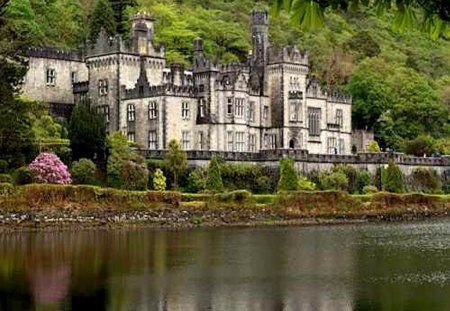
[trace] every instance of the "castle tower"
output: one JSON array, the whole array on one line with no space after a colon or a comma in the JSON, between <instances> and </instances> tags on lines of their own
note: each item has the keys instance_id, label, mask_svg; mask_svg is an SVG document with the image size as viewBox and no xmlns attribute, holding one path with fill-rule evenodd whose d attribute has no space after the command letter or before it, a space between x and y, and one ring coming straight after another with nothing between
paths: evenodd
<instances>
[{"instance_id":1,"label":"castle tower","mask_svg":"<svg viewBox=\"0 0 450 311\"><path fill-rule=\"evenodd\" d=\"M255 65L264 65L267 61L267 52L269 45L269 16L266 10L259 11L254 9L251 14L251 22L252 42L253 46L252 53L252 63Z\"/></svg>"},{"instance_id":2,"label":"castle tower","mask_svg":"<svg viewBox=\"0 0 450 311\"><path fill-rule=\"evenodd\" d=\"M151 53L153 36L154 32L154 18L150 15L144 12L140 12L132 17L131 22L132 22L131 35L132 52L137 53L143 55L147 55Z\"/></svg>"}]
</instances>

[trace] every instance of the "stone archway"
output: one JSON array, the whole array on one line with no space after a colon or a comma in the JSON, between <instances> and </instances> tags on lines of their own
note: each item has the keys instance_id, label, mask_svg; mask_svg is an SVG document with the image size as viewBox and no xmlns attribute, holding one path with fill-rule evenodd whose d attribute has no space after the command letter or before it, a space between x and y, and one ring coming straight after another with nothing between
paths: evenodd
<instances>
[{"instance_id":1,"label":"stone archway","mask_svg":"<svg viewBox=\"0 0 450 311\"><path fill-rule=\"evenodd\" d=\"M295 149L296 143L296 141L293 137L289 142L289 149Z\"/></svg>"}]
</instances>

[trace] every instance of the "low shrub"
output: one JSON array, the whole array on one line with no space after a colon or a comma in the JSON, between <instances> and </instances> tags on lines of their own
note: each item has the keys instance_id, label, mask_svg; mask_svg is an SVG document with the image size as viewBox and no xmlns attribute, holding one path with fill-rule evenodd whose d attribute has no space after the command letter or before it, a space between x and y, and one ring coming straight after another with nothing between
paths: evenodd
<instances>
[{"instance_id":1,"label":"low shrub","mask_svg":"<svg viewBox=\"0 0 450 311\"><path fill-rule=\"evenodd\" d=\"M29 168L33 181L39 183L62 184L71 184L71 176L67 167L59 158L57 155L50 153L40 153L36 158L29 166Z\"/></svg>"},{"instance_id":2,"label":"low shrub","mask_svg":"<svg viewBox=\"0 0 450 311\"><path fill-rule=\"evenodd\" d=\"M204 169L200 167L199 167L190 172L188 177L187 182L185 189L188 192L192 193L196 193L204 190L206 186L206 173Z\"/></svg>"},{"instance_id":3,"label":"low shrub","mask_svg":"<svg viewBox=\"0 0 450 311\"><path fill-rule=\"evenodd\" d=\"M369 185L363 187L362 192L364 194L370 194L377 193L378 191L378 190L375 186Z\"/></svg>"},{"instance_id":4,"label":"low shrub","mask_svg":"<svg viewBox=\"0 0 450 311\"><path fill-rule=\"evenodd\" d=\"M147 189L148 179L148 170L144 162L141 163L129 160L122 162L122 173L121 171L122 187L120 188L127 190L138 190L142 191Z\"/></svg>"},{"instance_id":5,"label":"low shrub","mask_svg":"<svg viewBox=\"0 0 450 311\"><path fill-rule=\"evenodd\" d=\"M298 190L301 191L313 191L316 189L316 185L311 181L307 179L307 178L303 176L299 176L298 179Z\"/></svg>"},{"instance_id":6,"label":"low shrub","mask_svg":"<svg viewBox=\"0 0 450 311\"><path fill-rule=\"evenodd\" d=\"M73 162L71 171L72 175L73 183L77 184L81 184L92 185L96 184L96 176L97 168L94 162L85 158L83 158L78 161Z\"/></svg>"},{"instance_id":7,"label":"low shrub","mask_svg":"<svg viewBox=\"0 0 450 311\"><path fill-rule=\"evenodd\" d=\"M344 173L347 178L347 185L346 189L343 189L333 188L331 189L338 190L344 190L352 194L353 193L357 192L357 178L358 172L356 168L350 165L346 165L338 164L340 165L335 165L332 170L332 173ZM326 187L325 190L329 190Z\"/></svg>"},{"instance_id":8,"label":"low shrub","mask_svg":"<svg viewBox=\"0 0 450 311\"><path fill-rule=\"evenodd\" d=\"M260 194L264 194L272 192L271 191L271 182L269 177L265 176L260 176L256 179L256 183L254 184L252 183L250 187L254 193Z\"/></svg>"},{"instance_id":9,"label":"low shrub","mask_svg":"<svg viewBox=\"0 0 450 311\"><path fill-rule=\"evenodd\" d=\"M157 191L165 191L166 187L166 178L163 173L161 169L156 169L156 170L153 177L153 189Z\"/></svg>"},{"instance_id":10,"label":"low shrub","mask_svg":"<svg viewBox=\"0 0 450 311\"><path fill-rule=\"evenodd\" d=\"M19 168L15 171L15 183L18 185L23 185L32 183L32 177L28 167L24 166Z\"/></svg>"},{"instance_id":11,"label":"low shrub","mask_svg":"<svg viewBox=\"0 0 450 311\"><path fill-rule=\"evenodd\" d=\"M321 185L323 190L334 190L347 191L348 187L348 179L346 175L342 172L337 171L339 172L326 173L322 174L321 177Z\"/></svg>"},{"instance_id":12,"label":"low shrub","mask_svg":"<svg viewBox=\"0 0 450 311\"><path fill-rule=\"evenodd\" d=\"M12 177L8 174L0 174L0 183L11 183L13 182Z\"/></svg>"},{"instance_id":13,"label":"low shrub","mask_svg":"<svg viewBox=\"0 0 450 311\"><path fill-rule=\"evenodd\" d=\"M1 182L0 185L0 196L6 196L10 195L14 192L14 188L12 184L11 183Z\"/></svg>"},{"instance_id":14,"label":"low shrub","mask_svg":"<svg viewBox=\"0 0 450 311\"><path fill-rule=\"evenodd\" d=\"M408 179L409 181L410 187L412 191L428 193L438 193L442 191L442 182L440 177L436 170L424 168L415 168L412 172Z\"/></svg>"},{"instance_id":15,"label":"low shrub","mask_svg":"<svg viewBox=\"0 0 450 311\"><path fill-rule=\"evenodd\" d=\"M363 193L363 189L367 186L369 186L371 182L371 176L369 172L365 170L358 170L356 176L356 191L359 193Z\"/></svg>"},{"instance_id":16,"label":"low shrub","mask_svg":"<svg viewBox=\"0 0 450 311\"><path fill-rule=\"evenodd\" d=\"M219 193L214 195L214 200L218 202L229 203L237 203L242 204L244 203L249 204L252 200L252 195L249 191L245 190L237 190L235 191L223 193Z\"/></svg>"},{"instance_id":17,"label":"low shrub","mask_svg":"<svg viewBox=\"0 0 450 311\"><path fill-rule=\"evenodd\" d=\"M221 169L219 164L219 160L218 158L214 156L210 161L207 171L206 185L206 189L210 191L219 192L223 192L224 188L222 179L221 174Z\"/></svg>"}]
</instances>

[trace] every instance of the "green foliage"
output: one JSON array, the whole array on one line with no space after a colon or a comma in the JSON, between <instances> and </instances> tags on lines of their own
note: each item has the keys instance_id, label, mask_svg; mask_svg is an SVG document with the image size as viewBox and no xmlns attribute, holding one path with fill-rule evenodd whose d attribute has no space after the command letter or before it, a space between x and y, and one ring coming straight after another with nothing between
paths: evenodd
<instances>
[{"instance_id":1,"label":"green foliage","mask_svg":"<svg viewBox=\"0 0 450 311\"><path fill-rule=\"evenodd\" d=\"M107 170L107 184L112 187L121 189L134 190L144 190L147 188L148 180L148 171L147 166L143 157L132 150L126 137L121 132L116 132L110 138L109 136L110 155L108 159Z\"/></svg>"},{"instance_id":2,"label":"green foliage","mask_svg":"<svg viewBox=\"0 0 450 311\"><path fill-rule=\"evenodd\" d=\"M369 172L365 170L360 170L357 172L356 179L356 191L359 193L364 193L364 188L370 185L371 181L371 176Z\"/></svg>"},{"instance_id":3,"label":"green foliage","mask_svg":"<svg viewBox=\"0 0 450 311\"><path fill-rule=\"evenodd\" d=\"M255 193L268 193L270 186L270 181L265 178L262 166L253 164L243 164L225 163L225 162L220 165L222 179L224 186L227 191L231 191L241 189L247 189Z\"/></svg>"},{"instance_id":4,"label":"green foliage","mask_svg":"<svg viewBox=\"0 0 450 311\"><path fill-rule=\"evenodd\" d=\"M367 151L369 152L376 153L380 152L381 150L378 143L376 142L378 141L373 140L371 141L370 141L367 147Z\"/></svg>"},{"instance_id":5,"label":"green foliage","mask_svg":"<svg viewBox=\"0 0 450 311\"><path fill-rule=\"evenodd\" d=\"M325 173L321 175L321 186L323 190L335 190L348 191L349 181L345 173L341 171L336 171L329 173Z\"/></svg>"},{"instance_id":6,"label":"green foliage","mask_svg":"<svg viewBox=\"0 0 450 311\"><path fill-rule=\"evenodd\" d=\"M181 147L180 143L176 140L171 140L169 143L168 150L167 154L164 160L165 161L165 165L172 174L173 176L173 183L172 187L177 190L178 186L178 177L186 171L187 167L187 155L185 151Z\"/></svg>"},{"instance_id":7,"label":"green foliage","mask_svg":"<svg viewBox=\"0 0 450 311\"><path fill-rule=\"evenodd\" d=\"M346 177L348 182L347 184L347 188L345 189L332 188L332 189L341 190L345 190L352 194L356 192L358 190L357 187L357 176L358 172L356 168L350 165L335 165L335 166L332 170L332 172L339 172L344 173Z\"/></svg>"},{"instance_id":8,"label":"green foliage","mask_svg":"<svg viewBox=\"0 0 450 311\"><path fill-rule=\"evenodd\" d=\"M295 172L294 161L288 158L284 158L280 160L279 164L280 174L280 178L278 184L278 191L293 191L297 190L298 184L298 177L296 171Z\"/></svg>"},{"instance_id":9,"label":"green foliage","mask_svg":"<svg viewBox=\"0 0 450 311\"><path fill-rule=\"evenodd\" d=\"M17 168L29 162L35 155L37 151L34 134L32 130L32 123L31 114L34 108L32 103L15 98L8 99L1 95L0 96L0 159L7 161L10 168ZM0 84L0 93L2 92L2 88Z\"/></svg>"},{"instance_id":10,"label":"green foliage","mask_svg":"<svg viewBox=\"0 0 450 311\"><path fill-rule=\"evenodd\" d=\"M378 190L375 186L369 185L365 186L364 187L362 190L362 194L373 194L378 192Z\"/></svg>"},{"instance_id":11,"label":"green foliage","mask_svg":"<svg viewBox=\"0 0 450 311\"><path fill-rule=\"evenodd\" d=\"M359 31L348 40L347 43L348 48L358 54L358 58L362 59L365 57L374 57L380 54L381 50L379 45L373 38L368 31L364 30Z\"/></svg>"},{"instance_id":12,"label":"green foliage","mask_svg":"<svg viewBox=\"0 0 450 311\"><path fill-rule=\"evenodd\" d=\"M96 178L97 168L94 162L90 160L85 158L81 158L80 160L72 163L71 174L73 183L78 184L96 185Z\"/></svg>"},{"instance_id":13,"label":"green foliage","mask_svg":"<svg viewBox=\"0 0 450 311\"><path fill-rule=\"evenodd\" d=\"M404 184L403 175L400 169L393 160L390 160L388 166L385 171L385 176L383 182L383 190L390 192L399 193L403 193L404 191Z\"/></svg>"},{"instance_id":14,"label":"green foliage","mask_svg":"<svg viewBox=\"0 0 450 311\"><path fill-rule=\"evenodd\" d=\"M153 178L153 189L157 191L165 191L166 187L166 178L163 173L161 169L157 168L155 172Z\"/></svg>"},{"instance_id":15,"label":"green foliage","mask_svg":"<svg viewBox=\"0 0 450 311\"><path fill-rule=\"evenodd\" d=\"M77 105L74 109L72 113L68 129L68 134L70 141L70 147L72 151L73 160L77 160L83 158L93 160L101 169L105 168L107 144L106 141L106 133L104 120L96 111L89 102L84 102Z\"/></svg>"},{"instance_id":16,"label":"green foliage","mask_svg":"<svg viewBox=\"0 0 450 311\"><path fill-rule=\"evenodd\" d=\"M424 168L415 168L409 177L409 181L410 185L412 191L418 192L431 193L440 193L442 190L442 183L441 179L436 170Z\"/></svg>"},{"instance_id":17,"label":"green foliage","mask_svg":"<svg viewBox=\"0 0 450 311\"><path fill-rule=\"evenodd\" d=\"M125 36L127 36L130 29L129 24L130 26L129 17L126 11L137 5L136 0L109 0L112 9L114 13L114 17L116 28L116 32Z\"/></svg>"},{"instance_id":18,"label":"green foliage","mask_svg":"<svg viewBox=\"0 0 450 311\"><path fill-rule=\"evenodd\" d=\"M115 20L114 12L108 0L96 0L94 5L94 9L91 18L90 16L89 38L91 42L95 42L98 37L101 30L104 30L108 36L112 36L116 34L116 28L117 28Z\"/></svg>"},{"instance_id":19,"label":"green foliage","mask_svg":"<svg viewBox=\"0 0 450 311\"><path fill-rule=\"evenodd\" d=\"M314 191L316 188L316 184L307 179L307 178L303 176L299 176L298 179L298 185L297 190L304 191Z\"/></svg>"},{"instance_id":20,"label":"green foliage","mask_svg":"<svg viewBox=\"0 0 450 311\"><path fill-rule=\"evenodd\" d=\"M196 193L204 190L206 186L206 172L200 167L193 170L191 171L188 178L186 187L185 188L186 191L192 193Z\"/></svg>"},{"instance_id":21,"label":"green foliage","mask_svg":"<svg viewBox=\"0 0 450 311\"><path fill-rule=\"evenodd\" d=\"M4 160L0 160L0 174L6 173L8 169L8 162Z\"/></svg>"},{"instance_id":22,"label":"green foliage","mask_svg":"<svg viewBox=\"0 0 450 311\"><path fill-rule=\"evenodd\" d=\"M12 177L8 174L0 174L0 183L12 183Z\"/></svg>"},{"instance_id":23,"label":"green foliage","mask_svg":"<svg viewBox=\"0 0 450 311\"><path fill-rule=\"evenodd\" d=\"M431 136L427 135L422 135L412 140L405 142L404 147L404 151L406 154L413 155L420 157L425 156L423 155L430 156L436 151L435 145L435 141L434 140Z\"/></svg>"},{"instance_id":24,"label":"green foliage","mask_svg":"<svg viewBox=\"0 0 450 311\"><path fill-rule=\"evenodd\" d=\"M24 166L19 168L15 171L15 184L18 185L23 185L32 183L32 177L28 167Z\"/></svg>"},{"instance_id":25,"label":"green foliage","mask_svg":"<svg viewBox=\"0 0 450 311\"><path fill-rule=\"evenodd\" d=\"M212 157L208 166L207 173L206 185L206 189L212 191L220 193L224 191L224 188L222 180L220 166L218 157L214 156L215 157Z\"/></svg>"},{"instance_id":26,"label":"green foliage","mask_svg":"<svg viewBox=\"0 0 450 311\"><path fill-rule=\"evenodd\" d=\"M3 196L7 196L13 194L14 190L13 184L5 182L0 182L0 197Z\"/></svg>"}]
</instances>

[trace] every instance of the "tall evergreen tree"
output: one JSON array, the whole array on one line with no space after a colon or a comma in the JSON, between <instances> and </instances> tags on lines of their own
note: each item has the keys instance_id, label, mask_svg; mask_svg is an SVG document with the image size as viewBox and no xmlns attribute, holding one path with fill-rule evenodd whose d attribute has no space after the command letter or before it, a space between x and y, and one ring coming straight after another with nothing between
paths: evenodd
<instances>
[{"instance_id":1,"label":"tall evergreen tree","mask_svg":"<svg viewBox=\"0 0 450 311\"><path fill-rule=\"evenodd\" d=\"M84 102L77 105L73 110L68 129L69 133L70 145L72 152L73 160L77 160L81 158L85 158L93 160L100 168L104 169L106 165L106 149L107 151L105 124L103 119L88 102Z\"/></svg>"},{"instance_id":2,"label":"tall evergreen tree","mask_svg":"<svg viewBox=\"0 0 450 311\"><path fill-rule=\"evenodd\" d=\"M279 168L280 172L280 179L278 185L278 191L293 191L297 190L298 186L298 177L296 171L295 172L294 162L293 160L288 158L283 158L285 159L280 160Z\"/></svg>"},{"instance_id":3,"label":"tall evergreen tree","mask_svg":"<svg viewBox=\"0 0 450 311\"><path fill-rule=\"evenodd\" d=\"M400 193L404 192L404 184L403 175L400 169L396 163L395 164L394 160L390 160L387 168L385 172L385 175L383 187L384 190L389 192Z\"/></svg>"},{"instance_id":4,"label":"tall evergreen tree","mask_svg":"<svg viewBox=\"0 0 450 311\"><path fill-rule=\"evenodd\" d=\"M206 189L212 191L219 192L223 192L224 188L221 175L219 161L218 157L215 156L211 158L207 171Z\"/></svg>"},{"instance_id":5,"label":"tall evergreen tree","mask_svg":"<svg viewBox=\"0 0 450 311\"><path fill-rule=\"evenodd\" d=\"M108 0L96 0L96 2L90 19L91 21L90 25L89 38L91 42L95 42L101 30L104 29L108 35L112 36L116 34L116 25L114 17L114 12Z\"/></svg>"},{"instance_id":6,"label":"tall evergreen tree","mask_svg":"<svg viewBox=\"0 0 450 311\"><path fill-rule=\"evenodd\" d=\"M187 154L182 148L177 140L172 140L169 142L168 151L165 160L166 166L173 175L173 188L177 190L178 184L178 177L186 170L187 166Z\"/></svg>"},{"instance_id":7,"label":"tall evergreen tree","mask_svg":"<svg viewBox=\"0 0 450 311\"><path fill-rule=\"evenodd\" d=\"M126 13L127 8L136 6L137 5L136 0L109 0L110 3L114 13L114 17L116 25L116 32L123 35L127 35L129 30L129 25L130 25L128 17Z\"/></svg>"}]
</instances>

